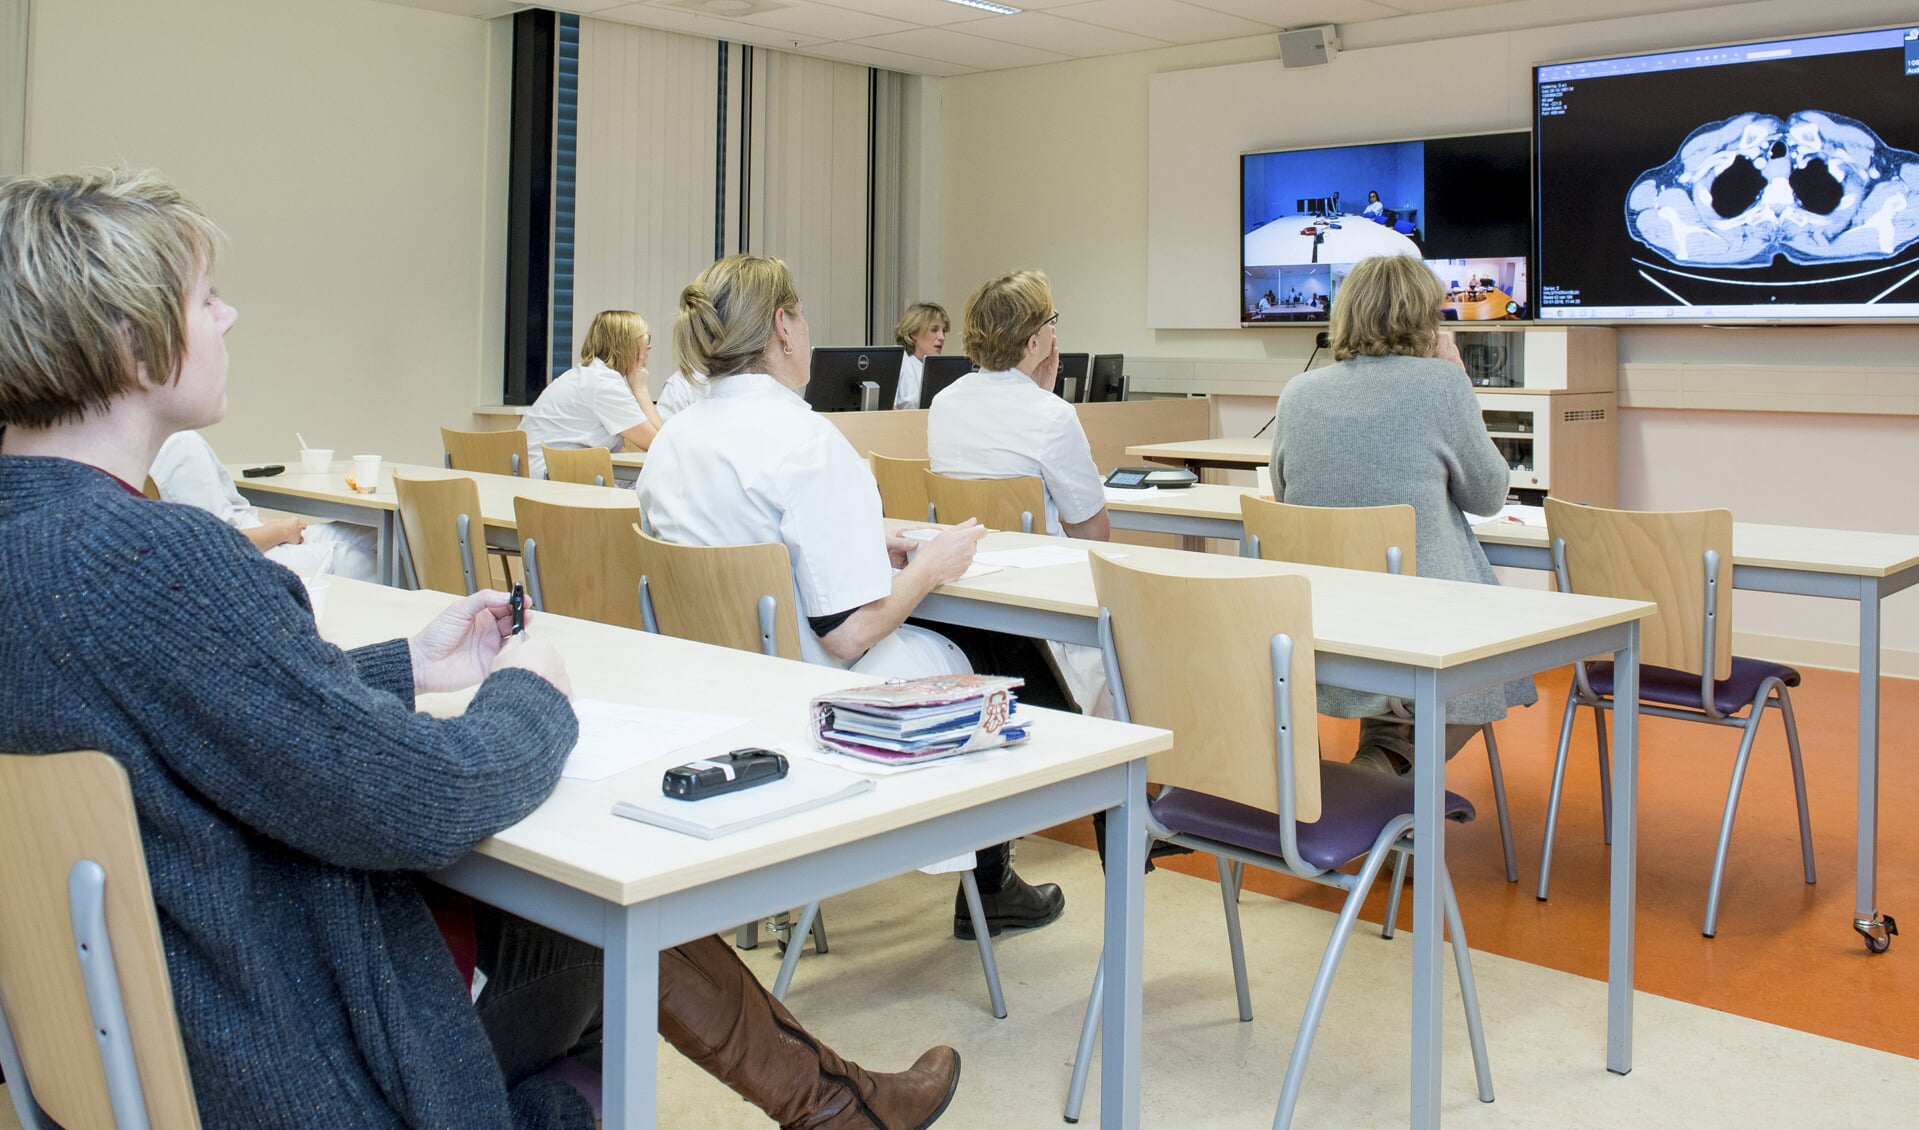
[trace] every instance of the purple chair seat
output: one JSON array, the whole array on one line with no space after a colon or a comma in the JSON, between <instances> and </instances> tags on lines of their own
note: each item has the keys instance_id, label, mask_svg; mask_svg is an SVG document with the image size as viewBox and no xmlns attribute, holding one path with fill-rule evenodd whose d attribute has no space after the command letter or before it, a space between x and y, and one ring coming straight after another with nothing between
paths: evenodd
<instances>
[{"instance_id":1,"label":"purple chair seat","mask_svg":"<svg viewBox=\"0 0 1919 1130\"><path fill-rule=\"evenodd\" d=\"M1395 777L1341 762L1321 762L1322 817L1317 822L1297 824L1297 839L1300 856L1314 866L1329 871L1369 852L1382 829L1393 819L1414 811L1413 778ZM1282 854L1277 815L1196 791L1178 790L1151 805L1153 816L1173 832L1202 837L1275 856ZM1460 823L1471 822L1476 812L1468 800L1450 791L1446 793L1446 817Z\"/></svg>"},{"instance_id":2,"label":"purple chair seat","mask_svg":"<svg viewBox=\"0 0 1919 1130\"><path fill-rule=\"evenodd\" d=\"M1713 692L1715 709L1722 715L1734 714L1752 704L1762 682L1776 676L1789 688L1799 687L1801 680L1800 672L1788 666L1756 659L1736 657L1731 658L1731 669L1728 678L1715 682ZM1700 676L1672 669L1642 664L1640 670L1640 697L1642 701L1683 708L1700 710ZM1614 694L1613 662L1604 661L1588 664L1588 680L1595 693L1607 697Z\"/></svg>"}]
</instances>

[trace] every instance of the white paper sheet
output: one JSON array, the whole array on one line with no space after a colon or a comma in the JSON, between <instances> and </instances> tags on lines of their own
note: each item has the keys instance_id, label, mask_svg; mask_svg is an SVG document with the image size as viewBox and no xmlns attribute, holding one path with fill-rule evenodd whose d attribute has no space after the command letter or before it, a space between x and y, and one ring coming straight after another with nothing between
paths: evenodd
<instances>
[{"instance_id":1,"label":"white paper sheet","mask_svg":"<svg viewBox=\"0 0 1919 1130\"><path fill-rule=\"evenodd\" d=\"M594 781L618 774L650 760L670 756L683 749L746 724L748 717L662 709L602 700L580 699L573 704L579 723L579 739L562 772L563 779Z\"/></svg>"},{"instance_id":2,"label":"white paper sheet","mask_svg":"<svg viewBox=\"0 0 1919 1130\"><path fill-rule=\"evenodd\" d=\"M977 554L974 559L977 564L997 566L1004 568L1035 568L1067 564L1077 564L1086 562L1088 555L1087 548L1075 546L1039 546L1019 549L994 551Z\"/></svg>"},{"instance_id":3,"label":"white paper sheet","mask_svg":"<svg viewBox=\"0 0 1919 1130\"><path fill-rule=\"evenodd\" d=\"M1546 525L1545 515L1543 506L1532 506L1516 504L1510 504L1503 507L1495 514L1488 516L1468 514L1469 525L1478 526L1496 522L1514 523L1542 527Z\"/></svg>"}]
</instances>

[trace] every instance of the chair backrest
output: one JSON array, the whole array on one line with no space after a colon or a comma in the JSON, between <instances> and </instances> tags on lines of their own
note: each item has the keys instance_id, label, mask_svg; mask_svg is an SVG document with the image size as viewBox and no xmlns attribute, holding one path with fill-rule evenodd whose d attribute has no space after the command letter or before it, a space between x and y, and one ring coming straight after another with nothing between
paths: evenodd
<instances>
[{"instance_id":1,"label":"chair backrest","mask_svg":"<svg viewBox=\"0 0 1919 1130\"><path fill-rule=\"evenodd\" d=\"M1249 544L1257 544L1257 555L1263 559L1376 572L1395 572L1416 575L1416 514L1413 507L1405 504L1373 507L1317 507L1293 505L1242 494L1240 502L1243 526Z\"/></svg>"},{"instance_id":2,"label":"chair backrest","mask_svg":"<svg viewBox=\"0 0 1919 1130\"><path fill-rule=\"evenodd\" d=\"M892 458L873 452L867 456L880 492L884 517L912 521L926 521L929 515L927 487L924 474L930 466L930 460Z\"/></svg>"},{"instance_id":3,"label":"chair backrest","mask_svg":"<svg viewBox=\"0 0 1919 1130\"><path fill-rule=\"evenodd\" d=\"M774 601L770 623L774 655L797 660L802 658L790 558L783 543L712 547L675 545L650 536L634 524L631 529L637 540L642 575L646 582L657 632L668 635L747 651L764 652L760 605L767 599Z\"/></svg>"},{"instance_id":4,"label":"chair backrest","mask_svg":"<svg viewBox=\"0 0 1919 1130\"><path fill-rule=\"evenodd\" d=\"M155 480L150 475L145 478L142 488L143 495L150 500L162 500L161 492Z\"/></svg>"},{"instance_id":5,"label":"chair backrest","mask_svg":"<svg viewBox=\"0 0 1919 1130\"><path fill-rule=\"evenodd\" d=\"M972 517L991 529L1045 533L1045 499L1042 479L1032 476L1003 479L967 479L950 477L927 470L923 474L927 496L933 507L934 520L951 525Z\"/></svg>"},{"instance_id":6,"label":"chair backrest","mask_svg":"<svg viewBox=\"0 0 1919 1130\"><path fill-rule=\"evenodd\" d=\"M1715 681L1730 675L1732 618L1732 515L1726 509L1674 512L1624 511L1574 505L1548 496L1545 502L1549 539L1556 545L1563 540L1565 568L1573 592L1657 603L1658 614L1640 622L1640 663L1704 675L1707 642L1711 642ZM1708 637L1706 552L1717 553L1716 577L1712 578L1714 612Z\"/></svg>"},{"instance_id":7,"label":"chair backrest","mask_svg":"<svg viewBox=\"0 0 1919 1130\"><path fill-rule=\"evenodd\" d=\"M528 472L528 446L526 433L518 429L477 432L468 432L442 427L441 432L447 467L451 470L525 476Z\"/></svg>"},{"instance_id":8,"label":"chair backrest","mask_svg":"<svg viewBox=\"0 0 1919 1130\"><path fill-rule=\"evenodd\" d=\"M529 590L537 607L547 612L637 629L644 627L638 593L641 557L629 531L639 518L638 506L605 508L561 504L515 497L516 523Z\"/></svg>"},{"instance_id":9,"label":"chair backrest","mask_svg":"<svg viewBox=\"0 0 1919 1130\"><path fill-rule=\"evenodd\" d=\"M609 449L603 447L561 448L541 444L547 476L550 480L590 485L611 486L616 485Z\"/></svg>"},{"instance_id":10,"label":"chair backrest","mask_svg":"<svg viewBox=\"0 0 1919 1130\"><path fill-rule=\"evenodd\" d=\"M118 1101L144 1108L149 1125L192 1128L200 1125L167 973L166 962L127 776L121 765L103 753L87 751L39 756L0 755L0 965L0 997L19 1059L6 1081L18 1096L26 1089L41 1110L61 1125L80 1128L130 1124L116 1115L108 1077L120 1080ZM125 1019L116 1022L94 1006L117 996ZM111 960L83 973L83 961L110 953ZM98 942L101 901L107 948ZM145 1100L133 1099L129 1081Z\"/></svg>"},{"instance_id":11,"label":"chair backrest","mask_svg":"<svg viewBox=\"0 0 1919 1130\"><path fill-rule=\"evenodd\" d=\"M474 570L475 546L484 542L484 530L477 483L468 477L413 479L395 473L393 479L406 546L418 584L426 588L464 596L476 590L481 580ZM464 546L461 537L461 518L466 519L467 534Z\"/></svg>"},{"instance_id":12,"label":"chair backrest","mask_svg":"<svg viewBox=\"0 0 1919 1130\"><path fill-rule=\"evenodd\" d=\"M1199 576L1142 569L1095 551L1089 557L1098 604L1109 614L1130 721L1174 731L1174 749L1149 758L1148 779L1195 790L1283 816L1275 737L1276 714L1271 639L1286 632L1293 640L1288 689L1291 705L1293 819L1314 823L1321 811L1314 648L1310 587L1303 575Z\"/></svg>"}]
</instances>

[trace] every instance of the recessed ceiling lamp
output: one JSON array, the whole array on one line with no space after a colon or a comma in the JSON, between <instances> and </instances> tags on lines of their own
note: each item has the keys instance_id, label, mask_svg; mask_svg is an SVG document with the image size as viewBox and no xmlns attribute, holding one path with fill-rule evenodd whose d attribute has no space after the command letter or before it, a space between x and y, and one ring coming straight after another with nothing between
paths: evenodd
<instances>
[{"instance_id":1,"label":"recessed ceiling lamp","mask_svg":"<svg viewBox=\"0 0 1919 1130\"><path fill-rule=\"evenodd\" d=\"M654 0L657 6L675 8L700 14L739 19L792 6L782 0Z\"/></svg>"},{"instance_id":2,"label":"recessed ceiling lamp","mask_svg":"<svg viewBox=\"0 0 1919 1130\"><path fill-rule=\"evenodd\" d=\"M1022 9L986 0L947 0L949 2L1001 15L1019 14Z\"/></svg>"}]
</instances>

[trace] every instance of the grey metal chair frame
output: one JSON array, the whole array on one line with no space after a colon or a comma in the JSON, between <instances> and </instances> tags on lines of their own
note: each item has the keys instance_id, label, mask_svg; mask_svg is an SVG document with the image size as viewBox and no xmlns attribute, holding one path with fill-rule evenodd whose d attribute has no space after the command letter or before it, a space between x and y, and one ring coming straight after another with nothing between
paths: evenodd
<instances>
[{"instance_id":1,"label":"grey metal chair frame","mask_svg":"<svg viewBox=\"0 0 1919 1130\"><path fill-rule=\"evenodd\" d=\"M1763 680L1743 712L1720 713L1715 705L1713 673L1717 667L1716 630L1720 553L1711 549L1704 551L1704 637L1699 710L1640 702L1640 714L1735 728L1742 732L1719 831L1702 934L1714 937L1723 893L1724 874L1737 807L1760 720L1767 708L1779 710L1785 731L1796 795L1805 883L1817 882L1800 743L1788 689L1776 676ZM1613 698L1596 694L1591 687L1585 662L1574 666L1574 683L1563 713L1542 848L1537 899L1548 899L1552 854L1575 713L1582 704L1594 711L1606 844L1611 845L1612 809L1609 750L1602 711L1614 709ZM1561 592L1572 592L1563 537L1554 539L1552 549L1555 576Z\"/></svg>"},{"instance_id":2,"label":"grey metal chair frame","mask_svg":"<svg viewBox=\"0 0 1919 1130\"><path fill-rule=\"evenodd\" d=\"M1487 722L1480 731L1487 754L1495 800L1497 821L1508 883L1516 883L1519 878L1503 769L1492 724ZM1394 936L1398 911L1403 891L1408 858L1400 853L1395 859L1388 904L1380 936L1389 939ZM1403 553L1401 546L1386 547L1386 572L1395 575L1402 573ZM1260 537L1255 534L1247 534L1241 556L1258 559L1260 555ZM1413 715L1402 699L1393 696L1389 701L1391 712L1397 719L1411 720Z\"/></svg>"},{"instance_id":3,"label":"grey metal chair frame","mask_svg":"<svg viewBox=\"0 0 1919 1130\"><path fill-rule=\"evenodd\" d=\"M1340 961L1362 905L1390 852L1410 853L1413 815L1409 812L1389 822L1379 833L1356 875L1318 869L1298 855L1296 786L1293 772L1291 676L1294 646L1291 635L1277 632L1269 643L1273 682L1281 854L1280 858L1199 836L1173 832L1147 812L1148 841L1166 841L1216 856L1241 1022L1253 1019L1238 902L1244 867L1250 864L1348 892L1317 972L1288 1065L1273 1123L1275 1130L1290 1128L1308 1057ZM1444 919L1451 939L1474 1060L1480 1101L1491 1102L1494 1096L1476 988L1459 907L1444 859L1439 861ZM1065 1121L1077 1123L1102 1010L1105 971L1103 951L1081 1029L1064 1115ZM1101 607L1098 628L1104 664L1118 721L1132 721L1115 647L1110 610Z\"/></svg>"},{"instance_id":4,"label":"grey metal chair frame","mask_svg":"<svg viewBox=\"0 0 1919 1130\"><path fill-rule=\"evenodd\" d=\"M1008 1014L975 872L971 869L961 872L961 885L967 902L994 1017L1003 1020ZM793 926L772 991L776 999L784 1000L809 935L813 938L816 953L829 953L826 929L819 900L804 905L798 922ZM778 659L777 629L778 599L769 593L758 597L757 608L761 654ZM644 625L647 632L660 634L652 600L650 577L642 574L637 591ZM757 922L740 925L736 931L736 947L748 950L757 948Z\"/></svg>"}]
</instances>

